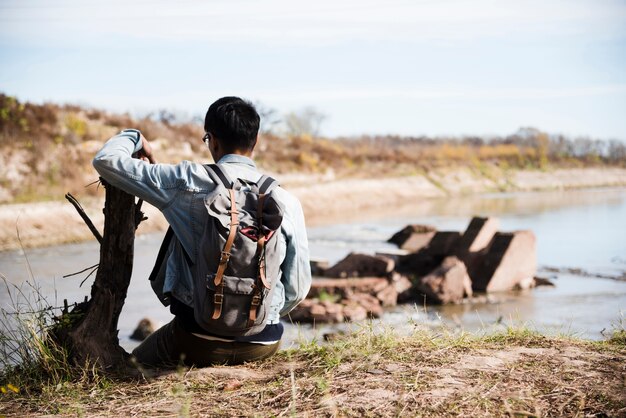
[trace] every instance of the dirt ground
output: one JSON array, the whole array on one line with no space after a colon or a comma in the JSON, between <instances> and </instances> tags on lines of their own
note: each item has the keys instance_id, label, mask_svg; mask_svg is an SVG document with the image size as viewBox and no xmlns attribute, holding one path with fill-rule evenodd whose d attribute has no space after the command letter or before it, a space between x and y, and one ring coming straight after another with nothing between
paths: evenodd
<instances>
[{"instance_id":1,"label":"dirt ground","mask_svg":"<svg viewBox=\"0 0 626 418\"><path fill-rule=\"evenodd\" d=\"M622 343L592 342L539 336L525 331L489 337L446 337L420 334L406 338L364 331L359 335L351 336L324 346L308 345L295 350L282 351L273 358L257 364L173 371L138 381L110 381L65 383L1 396L0 414L7 416L140 416L163 417L188 416L332 416L375 417L436 416L587 417L626 416L626 349Z\"/></svg>"}]
</instances>

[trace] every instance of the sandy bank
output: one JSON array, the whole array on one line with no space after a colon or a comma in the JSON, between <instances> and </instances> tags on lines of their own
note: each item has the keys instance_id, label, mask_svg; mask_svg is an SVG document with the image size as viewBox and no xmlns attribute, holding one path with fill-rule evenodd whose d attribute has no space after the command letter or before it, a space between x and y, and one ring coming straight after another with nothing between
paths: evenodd
<instances>
[{"instance_id":1,"label":"sandy bank","mask_svg":"<svg viewBox=\"0 0 626 418\"><path fill-rule=\"evenodd\" d=\"M516 171L481 173L465 168L441 172L432 172L419 176L367 179L322 179L314 184L303 186L301 181L291 186L286 175L285 187L301 200L307 221L311 226L357 218L364 219L370 215L418 200L499 191L530 191L615 186L626 186L626 169L610 168L563 169L549 171ZM20 248L20 240L25 248L81 241L92 238L91 234L70 204L64 201L0 205L0 250ZM143 208L149 220L140 226L138 234L163 230L168 226L161 214L153 207L146 204ZM103 228L102 201L98 199L85 200L78 196L86 211L99 229Z\"/></svg>"}]
</instances>

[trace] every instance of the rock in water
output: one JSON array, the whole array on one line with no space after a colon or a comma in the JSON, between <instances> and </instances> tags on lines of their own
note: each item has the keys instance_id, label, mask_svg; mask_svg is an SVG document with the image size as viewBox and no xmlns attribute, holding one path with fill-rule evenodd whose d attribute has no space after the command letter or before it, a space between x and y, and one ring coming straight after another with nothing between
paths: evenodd
<instances>
[{"instance_id":1,"label":"rock in water","mask_svg":"<svg viewBox=\"0 0 626 418\"><path fill-rule=\"evenodd\" d=\"M419 280L416 286L417 293L425 296L428 301L444 304L449 303L460 303L463 299L465 295L472 296L471 281L463 262L456 257L452 256L444 259L441 265L430 273Z\"/></svg>"},{"instance_id":2,"label":"rock in water","mask_svg":"<svg viewBox=\"0 0 626 418\"><path fill-rule=\"evenodd\" d=\"M536 242L535 236L532 231L518 231L511 233L496 233L485 255L480 258L470 270L474 291L485 291L490 292L510 290L517 286L523 281L535 276L537 267Z\"/></svg>"},{"instance_id":3,"label":"rock in water","mask_svg":"<svg viewBox=\"0 0 626 418\"><path fill-rule=\"evenodd\" d=\"M458 253L462 255L466 253L474 253L485 249L490 243L499 228L499 220L496 218L486 218L474 217L459 240L456 247Z\"/></svg>"},{"instance_id":4,"label":"rock in water","mask_svg":"<svg viewBox=\"0 0 626 418\"><path fill-rule=\"evenodd\" d=\"M417 251L427 246L435 234L436 230L433 226L427 225L409 225L404 228L393 235L388 241L389 242L397 245L399 248L413 252Z\"/></svg>"},{"instance_id":5,"label":"rock in water","mask_svg":"<svg viewBox=\"0 0 626 418\"><path fill-rule=\"evenodd\" d=\"M136 328L132 334L131 333L130 339L138 341L144 341L148 336L154 332L156 328L154 322L148 318L142 318L139 322Z\"/></svg>"},{"instance_id":6,"label":"rock in water","mask_svg":"<svg viewBox=\"0 0 626 418\"><path fill-rule=\"evenodd\" d=\"M388 275L394 270L395 264L393 260L387 257L356 253L351 253L336 264L325 271L324 274L327 277L335 277L339 278L350 277L383 277Z\"/></svg>"}]
</instances>

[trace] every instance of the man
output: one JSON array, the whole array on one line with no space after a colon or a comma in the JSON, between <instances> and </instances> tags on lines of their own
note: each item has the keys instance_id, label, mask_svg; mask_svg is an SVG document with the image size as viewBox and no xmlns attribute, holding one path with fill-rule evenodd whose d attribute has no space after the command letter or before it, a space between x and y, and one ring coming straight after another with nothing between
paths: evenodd
<instances>
[{"instance_id":1,"label":"man","mask_svg":"<svg viewBox=\"0 0 626 418\"><path fill-rule=\"evenodd\" d=\"M213 334L200 327L194 319L193 306L194 282L190 266L198 256L198 246L209 217L203 199L217 186L201 164L185 161L176 165L156 164L150 145L139 131L128 129L110 139L96 155L93 164L98 173L109 183L152 204L162 212L175 235L166 250L163 268L155 268L156 276L151 285L161 301L176 316L171 322L155 332L134 350L133 354L140 363L152 366L174 365L182 360L186 364L200 367L218 363L234 364L266 358L277 352L283 331L279 318L293 309L307 295L311 281L307 238L301 205L296 198L280 187L273 192L275 197L284 207L278 253L281 261L280 276L271 302L267 325L259 334L243 337L226 337ZM237 97L223 97L209 107L205 120L203 138L213 158L230 178L256 182L262 177L251 158L257 140L260 118L254 107L249 103Z\"/></svg>"}]
</instances>

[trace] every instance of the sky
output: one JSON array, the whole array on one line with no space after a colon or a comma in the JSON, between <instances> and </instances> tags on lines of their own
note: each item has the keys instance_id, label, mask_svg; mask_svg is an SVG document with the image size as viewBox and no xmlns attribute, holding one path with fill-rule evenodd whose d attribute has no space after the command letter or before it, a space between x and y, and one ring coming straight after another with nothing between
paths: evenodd
<instances>
[{"instance_id":1,"label":"sky","mask_svg":"<svg viewBox=\"0 0 626 418\"><path fill-rule=\"evenodd\" d=\"M211 102L224 95L237 95L283 114L311 107L327 116L320 131L325 136L372 134L427 135L507 135L529 125L551 133L626 140L626 1L598 0L341 0L267 0L155 1L141 0L0 0L0 91L30 101L80 104L136 114L162 109L191 116L204 114Z\"/></svg>"}]
</instances>

